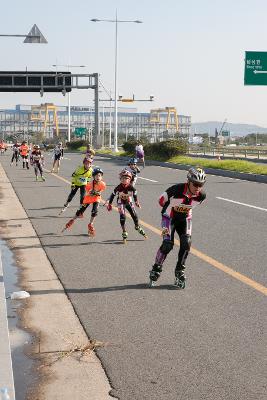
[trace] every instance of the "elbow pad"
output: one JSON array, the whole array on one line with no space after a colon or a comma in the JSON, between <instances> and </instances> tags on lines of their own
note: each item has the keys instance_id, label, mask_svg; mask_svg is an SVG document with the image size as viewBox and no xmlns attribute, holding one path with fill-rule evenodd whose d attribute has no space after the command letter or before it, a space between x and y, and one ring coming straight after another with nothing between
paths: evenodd
<instances>
[{"instance_id":1,"label":"elbow pad","mask_svg":"<svg viewBox=\"0 0 267 400\"><path fill-rule=\"evenodd\" d=\"M159 200L159 204L162 208L168 200L168 196L166 192L165 192L160 196Z\"/></svg>"}]
</instances>

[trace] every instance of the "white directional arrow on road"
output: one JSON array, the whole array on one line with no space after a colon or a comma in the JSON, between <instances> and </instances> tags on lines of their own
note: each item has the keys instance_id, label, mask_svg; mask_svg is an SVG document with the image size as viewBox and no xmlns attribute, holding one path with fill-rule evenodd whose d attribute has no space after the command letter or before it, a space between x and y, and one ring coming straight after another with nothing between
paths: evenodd
<instances>
[{"instance_id":1,"label":"white directional arrow on road","mask_svg":"<svg viewBox=\"0 0 267 400\"><path fill-rule=\"evenodd\" d=\"M267 71L263 71L255 70L252 72L255 74L267 74Z\"/></svg>"}]
</instances>

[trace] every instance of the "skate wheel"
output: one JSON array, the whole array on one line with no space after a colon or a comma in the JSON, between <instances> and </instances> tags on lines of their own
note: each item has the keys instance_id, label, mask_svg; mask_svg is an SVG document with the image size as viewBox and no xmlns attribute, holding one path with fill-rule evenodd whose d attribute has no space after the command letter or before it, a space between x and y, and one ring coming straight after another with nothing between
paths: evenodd
<instances>
[{"instance_id":1,"label":"skate wheel","mask_svg":"<svg viewBox=\"0 0 267 400\"><path fill-rule=\"evenodd\" d=\"M152 288L156 286L156 281L150 280L149 284L149 288Z\"/></svg>"},{"instance_id":2,"label":"skate wheel","mask_svg":"<svg viewBox=\"0 0 267 400\"><path fill-rule=\"evenodd\" d=\"M180 282L174 284L174 288L178 289L179 290L186 288L185 287L185 281L183 282L180 281Z\"/></svg>"}]
</instances>

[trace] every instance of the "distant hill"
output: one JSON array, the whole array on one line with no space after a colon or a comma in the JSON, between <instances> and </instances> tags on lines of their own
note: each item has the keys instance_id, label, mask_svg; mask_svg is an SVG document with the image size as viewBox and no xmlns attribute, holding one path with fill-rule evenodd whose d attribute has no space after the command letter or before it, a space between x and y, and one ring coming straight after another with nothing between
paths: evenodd
<instances>
[{"instance_id":1,"label":"distant hill","mask_svg":"<svg viewBox=\"0 0 267 400\"><path fill-rule=\"evenodd\" d=\"M230 130L231 135L234 136L245 136L251 133L267 133L267 128L264 128L256 125L231 123L226 122L226 123L223 129L226 130ZM215 135L215 131L216 127L218 131L219 132L223 123L224 122L214 121L208 121L206 122L196 123L192 123L192 127L191 129L192 133L210 133L210 137Z\"/></svg>"}]
</instances>

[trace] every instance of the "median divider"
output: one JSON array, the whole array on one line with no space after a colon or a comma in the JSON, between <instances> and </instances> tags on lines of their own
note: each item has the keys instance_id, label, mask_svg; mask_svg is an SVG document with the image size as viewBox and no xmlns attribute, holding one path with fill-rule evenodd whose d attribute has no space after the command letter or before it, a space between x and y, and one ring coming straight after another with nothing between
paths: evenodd
<instances>
[{"instance_id":1,"label":"median divider","mask_svg":"<svg viewBox=\"0 0 267 400\"><path fill-rule=\"evenodd\" d=\"M210 168L205 168L205 172L210 175L214 175L218 176L227 177L235 179L245 180L250 181L262 183L267 183L267 175L252 174L220 169ZM192 165L181 164L177 164L169 162L165 162L153 160L146 159L146 166L156 166L165 167L182 170L187 170ZM104 154L98 153L95 155L107 158L112 158L120 160L126 160L130 157L118 156L111 154Z\"/></svg>"}]
</instances>

